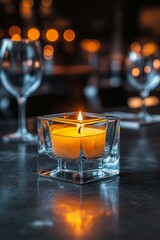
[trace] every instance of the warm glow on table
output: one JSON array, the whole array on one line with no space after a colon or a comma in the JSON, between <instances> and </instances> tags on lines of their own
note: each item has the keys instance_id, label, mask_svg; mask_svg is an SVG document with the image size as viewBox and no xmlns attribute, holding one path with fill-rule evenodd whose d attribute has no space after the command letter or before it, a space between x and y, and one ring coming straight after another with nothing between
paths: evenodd
<instances>
[{"instance_id":1,"label":"warm glow on table","mask_svg":"<svg viewBox=\"0 0 160 240\"><path fill-rule=\"evenodd\" d=\"M102 217L105 217L106 212L112 213L111 214L107 216L109 220L110 219L113 213L109 206L108 208L103 207L100 203L98 198L94 196L94 197L89 199L89 201L83 201L83 202L82 206L79 200L76 196L66 196L65 194L65 197L57 197L54 201L52 207L53 214L56 214L64 224L63 227L68 229L72 234L72 239L76 239L74 238L77 237L89 236L91 232L94 228L96 224L100 223L99 219Z\"/></svg>"}]
</instances>

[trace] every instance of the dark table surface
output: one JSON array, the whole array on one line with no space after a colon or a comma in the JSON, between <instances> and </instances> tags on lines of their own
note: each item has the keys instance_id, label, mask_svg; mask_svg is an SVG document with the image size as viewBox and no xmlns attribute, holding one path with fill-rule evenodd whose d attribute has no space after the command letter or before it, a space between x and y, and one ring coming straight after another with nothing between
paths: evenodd
<instances>
[{"instance_id":1,"label":"dark table surface","mask_svg":"<svg viewBox=\"0 0 160 240\"><path fill-rule=\"evenodd\" d=\"M121 129L121 172L119 176L112 179L99 181L81 186L71 183L55 180L50 180L38 177L36 172L37 158L37 145L13 144L8 144L0 143L0 239L7 240L17 240L21 239L25 240L76 239L121 239L125 240L136 239L160 239L160 135L160 125L154 125L150 126L145 126L138 130ZM16 129L16 123L12 121L0 122L0 133L2 135ZM31 119L28 123L30 130L34 131L36 124Z\"/></svg>"}]
</instances>

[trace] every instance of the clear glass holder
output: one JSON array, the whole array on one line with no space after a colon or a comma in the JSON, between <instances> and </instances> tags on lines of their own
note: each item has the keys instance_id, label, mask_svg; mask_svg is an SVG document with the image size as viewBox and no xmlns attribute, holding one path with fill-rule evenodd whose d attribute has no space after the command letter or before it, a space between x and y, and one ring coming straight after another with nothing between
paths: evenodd
<instances>
[{"instance_id":1,"label":"clear glass holder","mask_svg":"<svg viewBox=\"0 0 160 240\"><path fill-rule=\"evenodd\" d=\"M69 112L71 113L66 113L50 115L38 117L38 160L37 171L41 176L59 179L79 184L83 184L94 181L114 176L119 174L120 143L120 120L116 117L106 116L99 114L83 112L81 120L78 120L78 112Z\"/></svg>"}]
</instances>

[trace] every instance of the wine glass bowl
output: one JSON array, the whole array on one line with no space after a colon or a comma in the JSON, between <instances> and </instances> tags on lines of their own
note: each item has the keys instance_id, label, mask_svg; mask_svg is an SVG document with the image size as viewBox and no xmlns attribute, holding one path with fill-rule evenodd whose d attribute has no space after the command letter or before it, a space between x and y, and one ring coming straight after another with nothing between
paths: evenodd
<instances>
[{"instance_id":1,"label":"wine glass bowl","mask_svg":"<svg viewBox=\"0 0 160 240\"><path fill-rule=\"evenodd\" d=\"M0 49L0 62L1 78L2 84L7 91L17 98L18 106L18 128L17 132L13 133L3 136L3 140L8 142L9 141L28 142L32 142L36 141L36 137L29 133L26 127L26 102L29 95L36 91L39 87L41 83L42 75L42 69L41 50L39 41L32 41L28 39L24 39L16 41L9 39L2 39Z\"/></svg>"},{"instance_id":2,"label":"wine glass bowl","mask_svg":"<svg viewBox=\"0 0 160 240\"><path fill-rule=\"evenodd\" d=\"M145 121L152 121L152 117L150 115L147 111L146 107L145 100L150 94L150 91L156 88L160 83L160 60L158 51L155 51L150 54L145 54L143 50L143 49L139 51L131 50L128 54L128 55L126 59L126 71L128 83L136 90L138 91L140 96L142 100L142 107L138 115L139 118L144 120Z\"/></svg>"}]
</instances>

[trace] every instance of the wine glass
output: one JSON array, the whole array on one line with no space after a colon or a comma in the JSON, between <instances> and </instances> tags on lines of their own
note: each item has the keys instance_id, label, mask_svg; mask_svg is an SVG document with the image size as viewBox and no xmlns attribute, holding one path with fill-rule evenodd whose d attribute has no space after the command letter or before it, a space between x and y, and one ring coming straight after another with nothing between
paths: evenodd
<instances>
[{"instance_id":1,"label":"wine glass","mask_svg":"<svg viewBox=\"0 0 160 240\"><path fill-rule=\"evenodd\" d=\"M41 83L42 75L42 70L41 51L40 44L38 40L34 41L27 39L22 39L17 41L9 39L2 39L0 49L0 73L2 84L7 91L16 97L18 104L18 129L15 133L11 133L4 136L1 138L6 142L36 142L37 137L28 132L26 125L26 102L29 95L37 90Z\"/></svg>"},{"instance_id":2,"label":"wine glass","mask_svg":"<svg viewBox=\"0 0 160 240\"><path fill-rule=\"evenodd\" d=\"M140 111L138 114L138 118L143 121L146 122L150 122L152 121L152 117L147 111L146 105L145 102L146 98L150 95L150 91L156 88L160 83L160 62L159 55L158 51L152 51L150 50L154 50L153 47L147 50L147 46L145 46L138 51L133 49L129 52L127 57L126 60L126 67L127 79L130 85L136 89L136 91L137 89L142 100L142 106Z\"/></svg>"}]
</instances>

